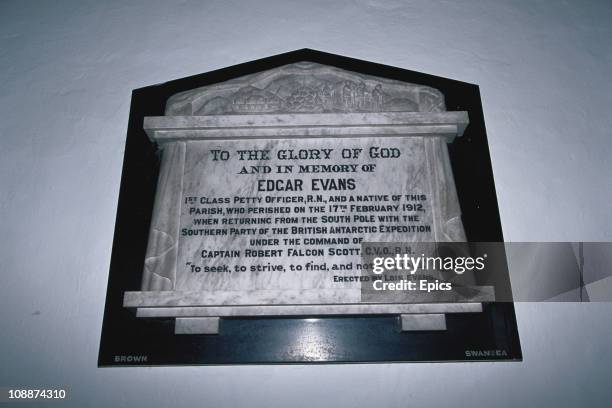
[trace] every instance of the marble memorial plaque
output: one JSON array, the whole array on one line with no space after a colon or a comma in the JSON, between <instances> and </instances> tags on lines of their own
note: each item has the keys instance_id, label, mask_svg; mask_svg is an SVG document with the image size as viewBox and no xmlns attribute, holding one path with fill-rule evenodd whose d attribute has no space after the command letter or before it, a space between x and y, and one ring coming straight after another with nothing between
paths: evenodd
<instances>
[{"instance_id":1,"label":"marble memorial plaque","mask_svg":"<svg viewBox=\"0 0 612 408\"><path fill-rule=\"evenodd\" d=\"M235 319L282 317L292 321L324 317L337 319L343 316L397 316L401 332L448 332L447 315L486 315L483 303L494 301L494 290L470 280L470 295L445 296L405 292L378 299L364 292L364 277L369 278L362 251L365 242L395 242L410 246L431 242L464 242L467 238L447 144L462 136L470 122L468 111L447 111L443 93L432 87L375 76L304 60L180 92L168 98L164 116L146 115L142 124L160 159L139 289L122 291L124 311L136 311L137 322L161 321L173 323L175 337L218 339ZM290 358L264 359L260 362L294 361ZM210 358L198 362L216 362Z\"/></svg>"}]
</instances>

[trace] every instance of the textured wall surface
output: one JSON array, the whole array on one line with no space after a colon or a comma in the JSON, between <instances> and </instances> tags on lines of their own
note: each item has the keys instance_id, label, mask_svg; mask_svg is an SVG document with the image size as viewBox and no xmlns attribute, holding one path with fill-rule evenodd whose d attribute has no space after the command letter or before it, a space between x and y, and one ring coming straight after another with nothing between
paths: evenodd
<instances>
[{"instance_id":1,"label":"textured wall surface","mask_svg":"<svg viewBox=\"0 0 612 408\"><path fill-rule=\"evenodd\" d=\"M611 134L612 4L608 1L414 1L382 0L224 1L1 1L0 6L0 237L0 324L0 386L68 386L73 406L236 406L322 406L329 405L402 407L413 406L612 406L610 380L612 324L610 304L519 304L517 314L524 355L523 363L146 368L96 368L96 364L130 99L133 89L287 51L306 47L480 84L505 238L512 241L612 240Z\"/></svg>"}]
</instances>

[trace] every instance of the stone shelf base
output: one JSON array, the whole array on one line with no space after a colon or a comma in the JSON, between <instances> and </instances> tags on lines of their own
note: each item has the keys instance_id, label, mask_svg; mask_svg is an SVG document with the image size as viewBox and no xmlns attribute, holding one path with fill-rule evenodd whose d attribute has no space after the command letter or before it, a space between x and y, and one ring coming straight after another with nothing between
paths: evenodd
<instances>
[{"instance_id":1,"label":"stone shelf base","mask_svg":"<svg viewBox=\"0 0 612 408\"><path fill-rule=\"evenodd\" d=\"M264 305L242 306L211 306L189 307L137 307L137 314L138 318L165 318L172 317L176 318L175 329L175 334L219 334L219 320L223 317L235 317L322 316L365 315L395 314L400 315L401 331L446 330L446 313L477 313L482 312L482 303L429 303L427 304L363 304L319 305Z\"/></svg>"},{"instance_id":2,"label":"stone shelf base","mask_svg":"<svg viewBox=\"0 0 612 408\"><path fill-rule=\"evenodd\" d=\"M419 331L442 331L446 330L446 319L445 314L400 314L400 328L402 332ZM175 334L187 335L188 334L219 334L220 317L178 317L175 323Z\"/></svg>"}]
</instances>

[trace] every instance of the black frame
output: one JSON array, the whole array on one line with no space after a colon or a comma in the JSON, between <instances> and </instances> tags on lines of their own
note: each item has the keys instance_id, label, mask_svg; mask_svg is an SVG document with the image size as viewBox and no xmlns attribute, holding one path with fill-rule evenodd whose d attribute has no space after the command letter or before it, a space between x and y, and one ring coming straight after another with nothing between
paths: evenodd
<instances>
[{"instance_id":1,"label":"black frame","mask_svg":"<svg viewBox=\"0 0 612 408\"><path fill-rule=\"evenodd\" d=\"M462 137L456 139L448 148L467 237L470 242L503 242L502 232L479 90L477 85L308 49L303 49L135 90L132 95L103 324L98 362L98 366L216 364L345 363L374 362L427 361L523 360L512 302L485 303L483 313L447 314L447 330L443 332L422 332L400 333L398 316L348 316L311 319L299 318L221 318L220 335L174 335L174 319L138 319L133 311L122 306L124 291L140 289L143 265L159 167L159 156L142 127L144 116L163 116L167 98L176 93L292 63L306 60L366 74L429 86L440 90L445 96L447 111L468 111L470 123ZM466 350L501 350L493 355L468 356ZM506 278L506 291L511 286ZM310 338L311 344L301 341Z\"/></svg>"}]
</instances>

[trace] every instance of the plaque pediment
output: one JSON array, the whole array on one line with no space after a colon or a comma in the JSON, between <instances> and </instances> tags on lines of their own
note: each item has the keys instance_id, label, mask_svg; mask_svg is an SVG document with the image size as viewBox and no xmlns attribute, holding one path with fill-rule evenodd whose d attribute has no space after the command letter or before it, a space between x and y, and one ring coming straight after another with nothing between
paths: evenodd
<instances>
[{"instance_id":1,"label":"plaque pediment","mask_svg":"<svg viewBox=\"0 0 612 408\"><path fill-rule=\"evenodd\" d=\"M348 113L371 112L445 112L444 96L437 90L430 87L379 77L360 74L330 66L309 62L299 62L176 94L169 99L166 106L166 116L190 116L286 113Z\"/></svg>"}]
</instances>

